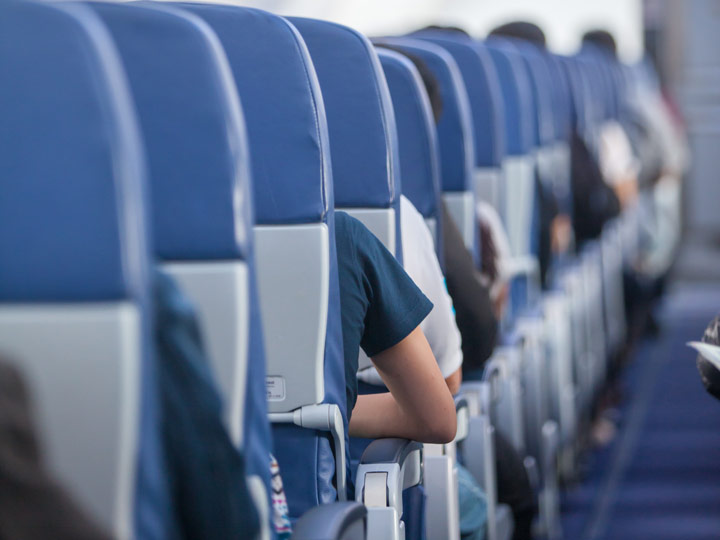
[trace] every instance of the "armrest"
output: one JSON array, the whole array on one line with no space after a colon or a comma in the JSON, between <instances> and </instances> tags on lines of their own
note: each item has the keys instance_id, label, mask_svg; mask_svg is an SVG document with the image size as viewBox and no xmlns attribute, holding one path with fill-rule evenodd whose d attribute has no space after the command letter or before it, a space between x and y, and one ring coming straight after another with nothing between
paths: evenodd
<instances>
[{"instance_id":1,"label":"armrest","mask_svg":"<svg viewBox=\"0 0 720 540\"><path fill-rule=\"evenodd\" d=\"M422 449L422 444L418 442L405 439L393 438L386 438L373 441L365 450L361 458L360 464L395 463L403 465L411 453Z\"/></svg>"},{"instance_id":2,"label":"armrest","mask_svg":"<svg viewBox=\"0 0 720 540\"><path fill-rule=\"evenodd\" d=\"M356 490L356 500L363 503L368 507L392 507L396 509L398 517L402 515L402 493L404 489L420 484L422 480L422 444L417 442L404 439L388 438L375 440L368 446L363 454L357 471Z\"/></svg>"},{"instance_id":3,"label":"armrest","mask_svg":"<svg viewBox=\"0 0 720 540\"><path fill-rule=\"evenodd\" d=\"M470 405L468 399L461 393L455 396L455 403L457 422L457 430L454 442L457 443L462 441L467 437L468 431L468 425L470 414Z\"/></svg>"},{"instance_id":4,"label":"armrest","mask_svg":"<svg viewBox=\"0 0 720 540\"><path fill-rule=\"evenodd\" d=\"M367 510L364 505L356 502L344 502L317 506L304 514L295 525L292 540L365 540Z\"/></svg>"}]
</instances>

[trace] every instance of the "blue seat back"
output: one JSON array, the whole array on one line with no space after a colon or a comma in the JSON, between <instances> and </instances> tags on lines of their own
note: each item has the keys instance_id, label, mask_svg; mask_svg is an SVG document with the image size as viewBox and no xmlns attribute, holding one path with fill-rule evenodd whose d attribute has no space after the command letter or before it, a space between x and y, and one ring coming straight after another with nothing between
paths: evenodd
<instances>
[{"instance_id":1,"label":"blue seat back","mask_svg":"<svg viewBox=\"0 0 720 540\"><path fill-rule=\"evenodd\" d=\"M336 207L347 211L369 228L402 263L399 196L402 192L397 149L397 134L392 103L382 68L372 45L366 37L351 28L325 21L301 18L289 18L306 43L318 76L326 110L330 139Z\"/></svg>"},{"instance_id":2,"label":"blue seat back","mask_svg":"<svg viewBox=\"0 0 720 540\"><path fill-rule=\"evenodd\" d=\"M492 38L486 42L497 71L505 102L505 129L507 154L503 163L504 173L504 205L500 213L508 232L512 254L517 257L531 255L538 248L534 243L536 235L532 234L536 215L534 140L536 131L537 117L534 98L526 66L521 55L504 38Z\"/></svg>"},{"instance_id":3,"label":"blue seat back","mask_svg":"<svg viewBox=\"0 0 720 540\"><path fill-rule=\"evenodd\" d=\"M231 6L188 4L186 8L204 19L217 34L225 50L244 107L251 155L256 222L255 247L263 325L266 333L267 393L271 413L278 415L319 403L336 404L346 419L343 354L334 234L333 190L327 127L323 102L314 69L304 42L294 27L285 19L260 10ZM329 436L324 432L276 422L272 427L275 452L282 471L291 517L296 518L313 506L334 501L337 497L334 481L336 462Z\"/></svg>"},{"instance_id":4,"label":"blue seat back","mask_svg":"<svg viewBox=\"0 0 720 540\"><path fill-rule=\"evenodd\" d=\"M195 306L216 380L224 398L226 421L233 441L244 448L249 474L261 478L269 495L268 445L269 433L266 421L253 423L251 414L246 421L245 412L248 407L256 415L266 416L265 395L255 389L264 379L248 374L264 370L264 359L251 371L249 354L259 329L252 323L253 303L252 221L249 162L245 127L235 85L224 53L216 36L201 19L167 5L98 3L93 5L110 30L122 56L136 104L147 152L155 251L165 270L175 277Z\"/></svg>"},{"instance_id":5,"label":"blue seat back","mask_svg":"<svg viewBox=\"0 0 720 540\"><path fill-rule=\"evenodd\" d=\"M166 482L158 412L156 371L149 306L149 255L142 182L144 170L135 117L124 76L113 45L100 20L84 6L8 1L0 4L0 69L7 83L0 85L0 192L0 353L20 365L34 399L43 447L50 470L89 513L115 537L172 538L173 534L169 492Z\"/></svg>"},{"instance_id":6,"label":"blue seat back","mask_svg":"<svg viewBox=\"0 0 720 540\"><path fill-rule=\"evenodd\" d=\"M377 43L386 42L423 59L438 81L443 101L443 111L437 125L441 162L441 183L444 199L448 209L461 232L466 245L479 265L479 253L475 223L472 171L475 164L473 131L468 94L457 64L450 54L441 47L423 40L406 37L400 38L384 38Z\"/></svg>"},{"instance_id":7,"label":"blue seat back","mask_svg":"<svg viewBox=\"0 0 720 540\"><path fill-rule=\"evenodd\" d=\"M505 153L504 120L504 102L495 67L485 46L465 36L435 31L422 31L412 35L444 48L456 61L467 90L472 118L475 147L474 151L475 159L473 175L473 181L476 198L486 201L496 208L500 208L502 204L500 197L502 160Z\"/></svg>"},{"instance_id":8,"label":"blue seat back","mask_svg":"<svg viewBox=\"0 0 720 540\"><path fill-rule=\"evenodd\" d=\"M229 350L224 341L240 333L247 348L247 310L233 305L239 293L247 298L247 281L237 291L225 290L228 305L212 306L210 295L200 292L207 280L223 281L224 273L220 262L243 267L249 248L249 174L244 127L235 89L220 46L202 21L172 9L145 5L93 4L111 32L122 57L134 97L147 154L155 253L178 280L199 310L201 326L208 341L209 355L229 409L235 411L229 426L237 442L240 438L242 402L237 402L244 394L246 351ZM221 314L233 321L232 328L224 328ZM217 335L217 330L224 330L231 336ZM213 311L221 312L214 320Z\"/></svg>"},{"instance_id":9,"label":"blue seat back","mask_svg":"<svg viewBox=\"0 0 720 540\"><path fill-rule=\"evenodd\" d=\"M545 53L548 67L551 75L552 89L553 122L555 137L555 157L554 192L560 213L572 215L572 193L570 173L570 140L572 132L572 99L569 80L560 60L555 54Z\"/></svg>"},{"instance_id":10,"label":"blue seat back","mask_svg":"<svg viewBox=\"0 0 720 540\"><path fill-rule=\"evenodd\" d=\"M403 55L387 49L378 48L378 54L391 95L398 134L398 147L403 193L424 217L433 235L437 255L442 267L444 259L442 249L442 202L440 188L439 153L433 115L428 96L419 73L413 63Z\"/></svg>"}]
</instances>

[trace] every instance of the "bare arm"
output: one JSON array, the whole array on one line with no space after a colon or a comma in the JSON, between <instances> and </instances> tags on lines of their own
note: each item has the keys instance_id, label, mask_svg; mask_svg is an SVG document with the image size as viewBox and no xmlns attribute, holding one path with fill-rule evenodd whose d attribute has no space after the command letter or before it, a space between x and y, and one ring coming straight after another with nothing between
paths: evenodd
<instances>
[{"instance_id":1,"label":"bare arm","mask_svg":"<svg viewBox=\"0 0 720 540\"><path fill-rule=\"evenodd\" d=\"M460 389L462 381L462 368L459 368L453 373L444 379L452 395L456 395Z\"/></svg>"},{"instance_id":2,"label":"bare arm","mask_svg":"<svg viewBox=\"0 0 720 540\"><path fill-rule=\"evenodd\" d=\"M456 418L454 401L425 337L418 327L399 343L371 358L390 393L359 396L351 417L349 432L351 436L370 438L397 437L432 443L447 443L456 436Z\"/></svg>"}]
</instances>

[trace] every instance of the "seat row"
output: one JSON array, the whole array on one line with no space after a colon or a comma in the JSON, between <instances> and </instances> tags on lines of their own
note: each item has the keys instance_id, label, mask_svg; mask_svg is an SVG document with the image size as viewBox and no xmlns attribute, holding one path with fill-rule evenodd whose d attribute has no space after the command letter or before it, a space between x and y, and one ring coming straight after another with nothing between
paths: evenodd
<instances>
[{"instance_id":1,"label":"seat row","mask_svg":"<svg viewBox=\"0 0 720 540\"><path fill-rule=\"evenodd\" d=\"M522 457L540 500L539 531L551 538L560 537L558 475L573 473L579 438L606 377L607 360L624 341L622 270L636 230L631 210L606 227L599 239L541 262L539 200L549 194L564 215L573 212L569 143L574 130L593 142L603 121L622 115L623 85L632 84L632 73L595 50L564 58L519 41L497 38L481 41L439 30L371 40L349 28L325 21L282 17L255 9L207 4L155 3L48 3L8 0L0 6L0 71L9 75L0 88L0 192L0 352L22 366L37 397L40 424L52 469L91 514L118 538L166 538L179 528L163 473L157 354L153 351L153 277L156 265L175 279L196 308L215 379L225 403L224 420L233 442L244 452L255 507L264 515L262 537L271 538L272 487L267 457L278 457L296 538L405 538L422 528L429 540L460 537L456 463L466 465L488 497L488 539L510 539L513 527L510 509L498 504L493 437L501 431ZM477 205L482 201L496 209L508 233L511 254L504 270L511 281L509 307L502 322L502 341L479 379L466 381L456 399L458 430L451 444L431 445L400 439L381 439L358 446L348 436L334 213L341 209L362 222L402 262L400 195L407 197L427 221L442 268L442 206L446 205L476 263L482 266ZM421 58L437 80L444 106L436 125L426 89L417 68L403 53ZM415 486L423 486L428 501L405 496ZM371 361L360 352L359 371L371 368Z\"/></svg>"}]
</instances>

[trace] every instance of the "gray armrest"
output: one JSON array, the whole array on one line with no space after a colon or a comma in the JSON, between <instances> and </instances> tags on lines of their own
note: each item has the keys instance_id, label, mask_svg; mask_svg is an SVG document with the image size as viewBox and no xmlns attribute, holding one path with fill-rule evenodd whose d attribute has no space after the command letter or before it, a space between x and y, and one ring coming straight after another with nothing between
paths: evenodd
<instances>
[{"instance_id":1,"label":"gray armrest","mask_svg":"<svg viewBox=\"0 0 720 540\"><path fill-rule=\"evenodd\" d=\"M367 510L364 505L356 502L345 502L317 506L305 513L295 525L292 540L366 540L366 526Z\"/></svg>"},{"instance_id":2,"label":"gray armrest","mask_svg":"<svg viewBox=\"0 0 720 540\"><path fill-rule=\"evenodd\" d=\"M422 449L422 444L418 442L405 439L393 438L386 438L373 441L365 450L361 458L360 464L396 463L402 466L409 455L413 452Z\"/></svg>"},{"instance_id":3,"label":"gray armrest","mask_svg":"<svg viewBox=\"0 0 720 540\"><path fill-rule=\"evenodd\" d=\"M420 484L422 480L422 444L417 442L404 439L390 438L374 440L364 452L357 470L356 493L356 500L362 502L369 507L376 507L395 508L398 517L402 515L402 493L404 489Z\"/></svg>"},{"instance_id":4,"label":"gray armrest","mask_svg":"<svg viewBox=\"0 0 720 540\"><path fill-rule=\"evenodd\" d=\"M468 399L462 394L458 394L455 398L455 402L457 421L457 432L454 441L456 444L462 441L467 437L468 431L468 424L470 416L470 405Z\"/></svg>"}]
</instances>

